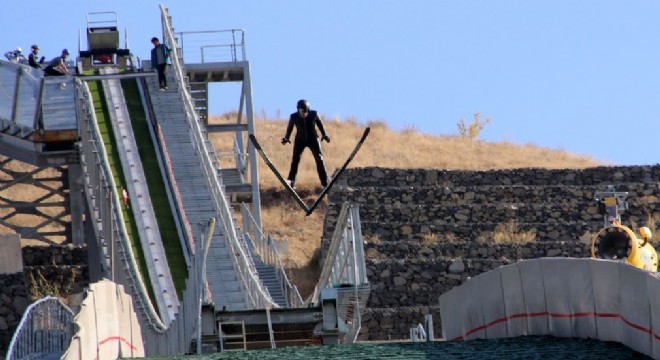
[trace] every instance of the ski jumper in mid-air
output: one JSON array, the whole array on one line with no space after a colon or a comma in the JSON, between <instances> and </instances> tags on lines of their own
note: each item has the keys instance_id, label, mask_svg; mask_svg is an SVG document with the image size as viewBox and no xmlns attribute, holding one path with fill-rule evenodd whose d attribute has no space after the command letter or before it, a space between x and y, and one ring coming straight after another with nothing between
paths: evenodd
<instances>
[{"instance_id":1,"label":"ski jumper in mid-air","mask_svg":"<svg viewBox=\"0 0 660 360\"><path fill-rule=\"evenodd\" d=\"M313 155L316 163L317 172L322 186L325 187L328 185L328 178L324 163L323 154L321 148L321 139L329 143L330 139L326 132L322 123L316 111L310 109L310 105L308 101L303 99L298 101L297 106L297 112L291 114L285 134L281 141L283 145L290 142L290 137L294 127L296 128L296 133L293 145L293 150L292 161L288 178L289 185L294 188L301 155L305 148L309 148ZM317 125L322 136L320 140L316 129Z\"/></svg>"},{"instance_id":2,"label":"ski jumper in mid-air","mask_svg":"<svg viewBox=\"0 0 660 360\"><path fill-rule=\"evenodd\" d=\"M282 144L290 143L290 137L295 125L296 133L294 141L293 156L288 180L286 180L266 155L254 134L249 134L249 138L255 149L276 177L284 186L298 204L309 216L320 203L358 152L370 132L369 126L365 129L360 139L341 167L334 172L332 177L328 178L323 159L321 148L321 139L329 143L330 140L316 111L311 111L308 100L300 100L297 104L297 112L291 114L285 137L281 139ZM300 157L306 147L310 147L316 162L317 170L323 189L311 206L302 200L294 188ZM322 135L320 141L316 129L317 125Z\"/></svg>"}]
</instances>

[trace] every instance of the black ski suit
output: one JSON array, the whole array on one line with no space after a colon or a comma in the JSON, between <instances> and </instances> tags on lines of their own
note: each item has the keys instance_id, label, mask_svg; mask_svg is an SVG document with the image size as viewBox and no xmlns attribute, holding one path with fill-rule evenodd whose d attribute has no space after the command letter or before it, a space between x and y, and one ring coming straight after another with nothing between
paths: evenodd
<instances>
[{"instance_id":1,"label":"black ski suit","mask_svg":"<svg viewBox=\"0 0 660 360\"><path fill-rule=\"evenodd\" d=\"M324 127L316 111L310 110L305 119L297 112L291 114L284 139L288 140L295 125L296 129L296 133L293 146L292 162L288 178L293 187L297 175L298 167L302 153L307 146L310 149L315 159L318 175L322 186L327 186L327 175L324 163L320 140L316 131L317 125L323 138L327 137Z\"/></svg>"}]
</instances>

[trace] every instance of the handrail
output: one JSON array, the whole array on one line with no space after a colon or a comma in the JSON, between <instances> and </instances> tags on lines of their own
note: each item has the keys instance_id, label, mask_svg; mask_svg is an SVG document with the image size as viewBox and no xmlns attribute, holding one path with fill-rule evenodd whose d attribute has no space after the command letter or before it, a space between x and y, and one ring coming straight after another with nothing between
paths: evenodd
<instances>
[{"instance_id":1,"label":"handrail","mask_svg":"<svg viewBox=\"0 0 660 360\"><path fill-rule=\"evenodd\" d=\"M205 55L205 49L216 48L229 48L230 59L232 62L245 61L246 57L245 44L245 29L227 29L225 30L216 30L194 31L177 32L175 37L179 39L179 44L182 50L182 56L186 56L186 49L194 50L186 44L186 35L198 36L198 44L200 56L200 62L203 63L208 62ZM230 35L231 39L221 40L219 37L226 34ZM221 35L217 38L205 37L214 35ZM205 43L199 45L199 41L204 41ZM236 38L237 33L239 34L240 38ZM236 50L240 49L240 53ZM190 40L194 42L196 40Z\"/></svg>"},{"instance_id":2,"label":"handrail","mask_svg":"<svg viewBox=\"0 0 660 360\"><path fill-rule=\"evenodd\" d=\"M76 79L77 87L82 90L82 95L85 99L84 103L86 107L87 117L83 117L82 122L89 126L88 130L93 139L92 143L98 157L100 170L105 174L106 181L110 183L110 189L112 209L112 217L117 227L117 231L118 242L122 247L123 260L127 264L126 269L130 278L129 280L137 295L135 300L142 305L140 308L143 315L155 332L163 332L168 328L162 322L154 308L147 291L139 271L131 245L128 239L127 232L123 215L118 209L120 209L120 202L116 184L109 168L109 162L105 148L102 144L102 140L96 117L95 112L91 107L93 103L91 93L87 84L79 79ZM89 142L83 142L83 146L89 145Z\"/></svg>"},{"instance_id":3,"label":"handrail","mask_svg":"<svg viewBox=\"0 0 660 360\"><path fill-rule=\"evenodd\" d=\"M70 340L72 327L68 332L68 339L61 339L63 326L61 321L32 321L33 310L39 315L50 315L50 311L44 311L43 307L50 306L54 306L60 313L55 316L60 315L65 319L57 319L70 322L64 325L73 325L74 312L58 298L53 296L47 296L38 300L31 304L26 308L9 344L6 360L33 358L32 355L39 355L30 350L41 350L42 356L44 351L59 351L63 354ZM49 325L57 330L56 341L40 341L37 343L36 339L32 339L34 331L31 331L34 325L38 326L41 325L45 327ZM24 343L20 340L24 330L27 332L28 339ZM53 349L59 346L65 347L61 349Z\"/></svg>"},{"instance_id":4,"label":"handrail","mask_svg":"<svg viewBox=\"0 0 660 360\"><path fill-rule=\"evenodd\" d=\"M353 235L358 235L353 237L353 243L352 252L354 268L353 269L354 273L353 275L355 280L353 286L354 286L355 308L356 320L353 325L354 335L350 342L350 343L354 343L357 339L361 326L361 314L359 290L359 284L358 284L362 267L357 264L360 264L366 266L363 253L359 250L363 249L362 243L358 247L356 243L362 239L360 226L356 226L359 222L359 213L351 210L351 222L353 229Z\"/></svg>"},{"instance_id":5,"label":"handrail","mask_svg":"<svg viewBox=\"0 0 660 360\"><path fill-rule=\"evenodd\" d=\"M130 207L129 217L135 221L137 237L133 239L136 246L138 240L143 249L143 256L148 264L153 263L157 266L147 266L147 272L153 291L154 299L163 320L167 323L172 321L179 301L172 277L151 197L146 182L147 175L142 167L142 161L137 150L137 142L130 123L130 119L119 80L103 80L102 85L108 107L115 110L108 113L116 141L114 143L117 149L120 160L118 166L122 169L126 188L136 199ZM101 68L100 75L111 75L116 74L116 68ZM122 126L121 120L124 115L129 124Z\"/></svg>"},{"instance_id":6,"label":"handrail","mask_svg":"<svg viewBox=\"0 0 660 360\"><path fill-rule=\"evenodd\" d=\"M321 289L328 287L351 284L356 286L367 285L368 281L366 274L366 265L364 260L364 256L358 208L350 205L347 201L343 204L337 219L336 224L328 251L320 277L312 295L306 300L306 304L313 303L317 303L319 294Z\"/></svg>"},{"instance_id":7,"label":"handrail","mask_svg":"<svg viewBox=\"0 0 660 360\"><path fill-rule=\"evenodd\" d=\"M278 275L284 280L283 283L285 295L289 301L289 306L293 308L299 308L304 306L304 301L303 301L298 289L297 286L291 284L288 277L286 273L277 249L272 238L269 233L268 242L274 254L274 258L276 259L277 263L276 267Z\"/></svg>"},{"instance_id":8,"label":"handrail","mask_svg":"<svg viewBox=\"0 0 660 360\"><path fill-rule=\"evenodd\" d=\"M341 242L342 234L346 225L348 217L348 203L344 203L337 218L336 225L333 234L331 242L321 274L319 278L319 282L316 287L312 300L313 302L319 290L325 288L329 279L330 274L333 268Z\"/></svg>"},{"instance_id":9,"label":"handrail","mask_svg":"<svg viewBox=\"0 0 660 360\"><path fill-rule=\"evenodd\" d=\"M237 165L237 169L239 170L239 174L241 179L241 182L245 183L245 172L247 167L245 159L247 155L243 153L241 148L239 146L238 142L235 138L234 140L234 147L235 161Z\"/></svg>"},{"instance_id":10,"label":"handrail","mask_svg":"<svg viewBox=\"0 0 660 360\"><path fill-rule=\"evenodd\" d=\"M150 133L159 145L157 150L162 158L161 166L165 167L163 173L167 180L168 190L168 196L173 196L172 201L175 203L174 210L178 219L177 228L182 224L185 230L181 232L183 244L186 249L186 262L189 267L190 263L191 254L194 254L195 242L191 226L184 208L183 203L177 182L173 172L172 165L166 141L159 124L155 121L155 117L153 113L153 108L149 94L149 90L143 77L138 83L138 87L142 97L148 120Z\"/></svg>"},{"instance_id":11,"label":"handrail","mask_svg":"<svg viewBox=\"0 0 660 360\"><path fill-rule=\"evenodd\" d=\"M87 21L87 28L89 29L91 28L90 24L113 24L116 28L118 25L118 20L117 13L113 11L104 11L102 12L91 12L87 13L86 17ZM90 15L108 15L106 14L111 14L115 16L112 20L110 17L104 18L102 20L90 21ZM102 17L104 16L99 16Z\"/></svg>"},{"instance_id":12,"label":"handrail","mask_svg":"<svg viewBox=\"0 0 660 360\"><path fill-rule=\"evenodd\" d=\"M342 205L320 278L312 296L306 300L306 304L312 303L316 305L319 301L319 292L326 287L338 288L338 302L337 311L340 317L344 318L349 330L345 335L346 342L351 343L355 342L361 328L361 312L369 296L369 283L367 277L358 207L345 202Z\"/></svg>"},{"instance_id":13,"label":"handrail","mask_svg":"<svg viewBox=\"0 0 660 360\"><path fill-rule=\"evenodd\" d=\"M250 308L263 308L267 306L279 307L264 289L263 285L256 275L254 269L250 268L248 258L238 239L232 220L232 216L224 190L220 183L209 153L215 152L213 148L207 148L206 140L202 138L202 132L191 96L186 88L179 86L179 91L183 100L187 120L195 141L193 141L202 160L202 170L204 171L206 180L209 184L214 205L222 221L223 228L232 251L236 270L244 290L244 295L249 304ZM176 41L174 36L167 9L162 4L160 5L163 24L164 42L170 45L172 51L171 62L177 82L182 85L186 84L186 79Z\"/></svg>"},{"instance_id":14,"label":"handrail","mask_svg":"<svg viewBox=\"0 0 660 360\"><path fill-rule=\"evenodd\" d=\"M281 260L281 258L273 240L270 234L266 237L249 210L248 206L243 202L243 217L247 216L247 218L256 231L255 239L250 238L253 246L266 264L271 265L275 265L277 277L282 280L283 290L288 301L289 307L296 308L303 307L304 303L297 287L291 284Z\"/></svg>"}]
</instances>

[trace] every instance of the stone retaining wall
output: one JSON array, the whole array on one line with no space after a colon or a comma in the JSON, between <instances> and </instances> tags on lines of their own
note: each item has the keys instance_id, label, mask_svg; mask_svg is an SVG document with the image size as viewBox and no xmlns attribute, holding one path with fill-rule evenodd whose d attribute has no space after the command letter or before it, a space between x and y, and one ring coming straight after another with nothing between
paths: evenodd
<instances>
[{"instance_id":1,"label":"stone retaining wall","mask_svg":"<svg viewBox=\"0 0 660 360\"><path fill-rule=\"evenodd\" d=\"M395 186L442 186L521 185L539 185L543 186L556 185L603 185L633 183L651 183L660 181L660 164L650 166L638 166L598 167L583 169L552 169L530 168L483 171L472 171L437 169L393 169L373 167L347 169L342 176L342 183L351 186L374 186L378 187Z\"/></svg>"},{"instance_id":2,"label":"stone retaining wall","mask_svg":"<svg viewBox=\"0 0 660 360\"><path fill-rule=\"evenodd\" d=\"M479 259L511 259L518 260L545 257L590 257L591 244L584 242L532 242L524 244L461 242L454 243L422 241L417 242L409 241L391 241L378 243L367 242L364 246L366 258L371 260L380 259L412 259L462 258Z\"/></svg>"},{"instance_id":3,"label":"stone retaining wall","mask_svg":"<svg viewBox=\"0 0 660 360\"><path fill-rule=\"evenodd\" d=\"M627 191L629 207L622 217L624 223L633 227L644 226L649 219L660 219L660 166L617 168L602 167L575 171L535 169L503 170L490 172L448 171L441 170L360 168L347 170L342 181L350 187L339 187L330 193L330 202L325 221L323 238L329 240L342 202L349 201L359 207L365 237L375 237L383 240L408 239L417 235L445 234L449 232L461 237L487 236L497 225L508 222L518 225L521 231L536 230L538 241L558 241L575 240L591 235L602 227L602 219L594 199L594 192L605 190L606 185L617 185L617 191ZM553 185L544 186L537 183L543 178ZM498 191L478 186L496 186ZM639 183L629 183L634 180L644 181ZM506 187L506 183L518 184Z\"/></svg>"},{"instance_id":4,"label":"stone retaining wall","mask_svg":"<svg viewBox=\"0 0 660 360\"><path fill-rule=\"evenodd\" d=\"M384 340L396 340L402 338L400 334L409 334L409 329L420 323L424 324L425 315L431 314L433 319L434 336L437 340L442 337L440 318L440 312L439 305L434 306L427 306L405 307L395 309L391 308L367 308L362 315L362 327L357 341Z\"/></svg>"},{"instance_id":5,"label":"stone retaining wall","mask_svg":"<svg viewBox=\"0 0 660 360\"><path fill-rule=\"evenodd\" d=\"M23 273L17 273L15 274L6 274L0 275L0 357L4 356L14 332L17 327L23 313L30 302L26 278Z\"/></svg>"},{"instance_id":6,"label":"stone retaining wall","mask_svg":"<svg viewBox=\"0 0 660 360\"><path fill-rule=\"evenodd\" d=\"M524 169L485 171L452 171L444 170L363 168L347 170L336 188L330 194L322 241L322 259L329 243L341 204L348 201L359 206L367 260L367 273L373 290L363 319L362 340L382 340L407 338L411 327L423 321L425 312L433 314L437 337L441 336L439 312L436 307L440 295L476 275L494 268L524 259L559 256L590 257L590 238L604 226L594 199L594 191L604 191L607 185L615 185L618 191L628 191L629 210L623 214L623 223L634 228L648 225L655 229L660 219L660 164L655 166L601 167L581 170L569 169ZM489 236L504 220L510 220L521 231L535 230L533 241L516 244L494 244Z\"/></svg>"},{"instance_id":7,"label":"stone retaining wall","mask_svg":"<svg viewBox=\"0 0 660 360\"><path fill-rule=\"evenodd\" d=\"M86 247L80 247L78 248L71 245L67 245L63 246L50 246L46 247L42 246L30 246L21 248L23 258L24 266L39 266L62 265L88 265L88 255Z\"/></svg>"},{"instance_id":8,"label":"stone retaining wall","mask_svg":"<svg viewBox=\"0 0 660 360\"><path fill-rule=\"evenodd\" d=\"M12 337L25 310L30 303L46 295L54 295L62 298L65 302L68 295L80 292L89 285L89 278L87 262L87 249L68 246L53 246L47 247L36 246L22 248L24 270L20 273L0 275L0 359L4 356Z\"/></svg>"}]
</instances>

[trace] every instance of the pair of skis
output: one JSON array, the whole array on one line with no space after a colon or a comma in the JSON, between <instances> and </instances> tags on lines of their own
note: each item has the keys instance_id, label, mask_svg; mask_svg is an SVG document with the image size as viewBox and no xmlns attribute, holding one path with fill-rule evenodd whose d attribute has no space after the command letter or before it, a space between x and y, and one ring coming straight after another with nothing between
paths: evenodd
<instances>
[{"instance_id":1,"label":"pair of skis","mask_svg":"<svg viewBox=\"0 0 660 360\"><path fill-rule=\"evenodd\" d=\"M298 194L289 184L266 155L256 138L253 134L249 134L250 140L264 161L277 178L292 196L301 208L305 211L307 216L311 214L319 204L324 197L332 187L360 149L370 131L370 127L367 127L354 149L344 163L342 167L337 170L333 175L330 181L310 207L302 200Z\"/></svg>"}]
</instances>

